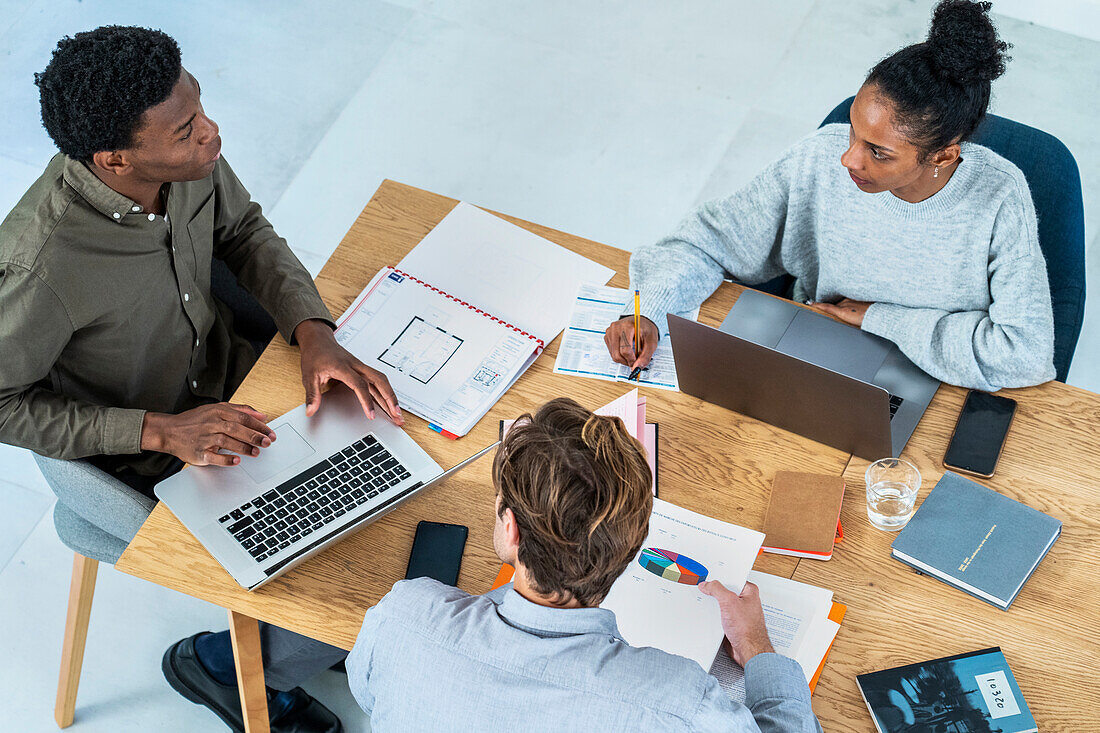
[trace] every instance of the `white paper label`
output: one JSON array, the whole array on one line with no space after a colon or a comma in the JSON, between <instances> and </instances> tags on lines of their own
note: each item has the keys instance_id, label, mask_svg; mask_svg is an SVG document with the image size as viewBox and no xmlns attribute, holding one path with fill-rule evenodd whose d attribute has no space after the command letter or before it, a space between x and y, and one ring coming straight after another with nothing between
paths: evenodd
<instances>
[{"instance_id":1,"label":"white paper label","mask_svg":"<svg viewBox=\"0 0 1100 733\"><path fill-rule=\"evenodd\" d=\"M976 682L993 719L1008 717L1020 714L1020 709L1009 685L1006 675L1003 671L998 671L975 676Z\"/></svg>"}]
</instances>

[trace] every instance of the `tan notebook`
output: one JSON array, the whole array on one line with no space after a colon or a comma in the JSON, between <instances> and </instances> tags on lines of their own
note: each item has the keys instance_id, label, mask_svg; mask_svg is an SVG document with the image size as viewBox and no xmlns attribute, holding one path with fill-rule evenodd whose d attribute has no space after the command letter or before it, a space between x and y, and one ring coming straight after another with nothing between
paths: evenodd
<instances>
[{"instance_id":1,"label":"tan notebook","mask_svg":"<svg viewBox=\"0 0 1100 733\"><path fill-rule=\"evenodd\" d=\"M830 560L839 531L839 520L845 485L842 477L782 471L776 474L763 528L766 535L762 550L766 552L824 560Z\"/></svg>"}]
</instances>

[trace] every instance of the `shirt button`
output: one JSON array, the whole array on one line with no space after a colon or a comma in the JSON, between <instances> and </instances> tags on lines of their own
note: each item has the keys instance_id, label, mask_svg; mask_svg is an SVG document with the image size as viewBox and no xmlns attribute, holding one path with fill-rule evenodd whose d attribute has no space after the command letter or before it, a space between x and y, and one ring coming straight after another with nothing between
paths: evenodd
<instances>
[{"instance_id":1,"label":"shirt button","mask_svg":"<svg viewBox=\"0 0 1100 733\"><path fill-rule=\"evenodd\" d=\"M149 214L148 215L148 219L149 221L153 221L155 219L155 215L151 213Z\"/></svg>"},{"instance_id":2,"label":"shirt button","mask_svg":"<svg viewBox=\"0 0 1100 733\"><path fill-rule=\"evenodd\" d=\"M118 212L114 212L112 215L114 219L119 219L121 218L121 214Z\"/></svg>"},{"instance_id":3,"label":"shirt button","mask_svg":"<svg viewBox=\"0 0 1100 733\"><path fill-rule=\"evenodd\" d=\"M192 386L193 388L197 388L198 386L197 381L193 380L192 382Z\"/></svg>"},{"instance_id":4,"label":"shirt button","mask_svg":"<svg viewBox=\"0 0 1100 733\"><path fill-rule=\"evenodd\" d=\"M185 302L188 301L189 301L189 294L187 293L185 293L183 297Z\"/></svg>"},{"instance_id":5,"label":"shirt button","mask_svg":"<svg viewBox=\"0 0 1100 733\"><path fill-rule=\"evenodd\" d=\"M195 341L195 345L196 349L198 347L200 342L199 339L196 339Z\"/></svg>"},{"instance_id":6,"label":"shirt button","mask_svg":"<svg viewBox=\"0 0 1100 733\"><path fill-rule=\"evenodd\" d=\"M137 212L141 211L141 207L136 205L132 207L132 211Z\"/></svg>"}]
</instances>

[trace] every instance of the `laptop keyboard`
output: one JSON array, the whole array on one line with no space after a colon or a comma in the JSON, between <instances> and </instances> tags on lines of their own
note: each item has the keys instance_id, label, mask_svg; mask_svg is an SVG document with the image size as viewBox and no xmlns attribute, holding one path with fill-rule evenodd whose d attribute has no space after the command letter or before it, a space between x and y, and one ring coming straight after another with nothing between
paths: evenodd
<instances>
[{"instance_id":1,"label":"laptop keyboard","mask_svg":"<svg viewBox=\"0 0 1100 733\"><path fill-rule=\"evenodd\" d=\"M890 417L892 420L894 416L903 402L903 398L896 396L891 394L889 398L890 412Z\"/></svg>"},{"instance_id":2,"label":"laptop keyboard","mask_svg":"<svg viewBox=\"0 0 1100 733\"><path fill-rule=\"evenodd\" d=\"M410 472L380 444L374 436L369 435L346 448L319 462L285 482L245 503L219 519L220 523L257 562L262 561L341 518L350 511L396 486L411 476Z\"/></svg>"}]
</instances>

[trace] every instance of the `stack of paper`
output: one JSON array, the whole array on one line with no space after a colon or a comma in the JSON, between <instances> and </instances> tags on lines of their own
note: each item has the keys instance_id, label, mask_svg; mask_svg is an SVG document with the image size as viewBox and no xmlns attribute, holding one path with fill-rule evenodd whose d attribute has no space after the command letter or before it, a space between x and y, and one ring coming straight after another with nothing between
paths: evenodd
<instances>
[{"instance_id":1,"label":"stack of paper","mask_svg":"<svg viewBox=\"0 0 1100 733\"><path fill-rule=\"evenodd\" d=\"M834 603L832 591L780 577L751 570L748 574L748 580L758 585L771 644L776 652L793 659L799 663L811 688L840 627L836 618L842 618L844 607ZM730 698L738 702L745 702L745 684L743 671L722 648L714 658L710 670Z\"/></svg>"},{"instance_id":2,"label":"stack of paper","mask_svg":"<svg viewBox=\"0 0 1100 733\"><path fill-rule=\"evenodd\" d=\"M559 349L554 369L555 373L589 377L606 380L627 382L632 369L613 361L604 342L604 333L610 324L633 310L632 291L593 284L583 284L579 289L568 324ZM665 332L660 335L657 348L650 363L636 380L638 384L670 390L679 390L670 336ZM690 317L697 318L697 309Z\"/></svg>"},{"instance_id":3,"label":"stack of paper","mask_svg":"<svg viewBox=\"0 0 1100 733\"><path fill-rule=\"evenodd\" d=\"M622 637L633 646L650 646L692 659L713 675L732 700L746 702L744 672L721 647L724 638L717 603L695 587L704 580L718 580L730 590L740 593L746 580L759 586L768 634L775 651L800 663L812 693L847 608L835 602L831 591L780 577L750 570L763 538L762 534L700 515L655 498L649 533L638 555L616 581L601 607L613 610ZM513 567L504 565L492 587L497 588L513 579Z\"/></svg>"}]
</instances>

